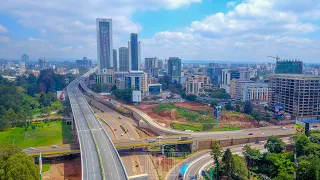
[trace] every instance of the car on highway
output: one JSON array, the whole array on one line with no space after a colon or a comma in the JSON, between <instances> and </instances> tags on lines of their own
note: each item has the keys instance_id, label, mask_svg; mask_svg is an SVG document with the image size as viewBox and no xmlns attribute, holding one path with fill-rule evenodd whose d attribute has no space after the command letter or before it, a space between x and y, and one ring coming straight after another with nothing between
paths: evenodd
<instances>
[{"instance_id":1,"label":"car on highway","mask_svg":"<svg viewBox=\"0 0 320 180\"><path fill-rule=\"evenodd\" d=\"M281 127L282 130L286 130L288 128L284 127Z\"/></svg>"},{"instance_id":2,"label":"car on highway","mask_svg":"<svg viewBox=\"0 0 320 180\"><path fill-rule=\"evenodd\" d=\"M266 134L262 132L261 135L262 135Z\"/></svg>"},{"instance_id":3,"label":"car on highway","mask_svg":"<svg viewBox=\"0 0 320 180\"><path fill-rule=\"evenodd\" d=\"M255 144L264 144L264 141L256 141Z\"/></svg>"},{"instance_id":4,"label":"car on highway","mask_svg":"<svg viewBox=\"0 0 320 180\"><path fill-rule=\"evenodd\" d=\"M124 136L124 134L121 134L121 136Z\"/></svg>"},{"instance_id":5,"label":"car on highway","mask_svg":"<svg viewBox=\"0 0 320 180\"><path fill-rule=\"evenodd\" d=\"M119 115L118 119L122 119L121 115L120 117Z\"/></svg>"},{"instance_id":6,"label":"car on highway","mask_svg":"<svg viewBox=\"0 0 320 180\"><path fill-rule=\"evenodd\" d=\"M148 139L146 140L150 143L156 142L156 140L154 139Z\"/></svg>"},{"instance_id":7,"label":"car on highway","mask_svg":"<svg viewBox=\"0 0 320 180\"><path fill-rule=\"evenodd\" d=\"M31 147L27 148L30 150L35 150L35 148Z\"/></svg>"},{"instance_id":8,"label":"car on highway","mask_svg":"<svg viewBox=\"0 0 320 180\"><path fill-rule=\"evenodd\" d=\"M253 133L249 133L248 135L253 135Z\"/></svg>"},{"instance_id":9,"label":"car on highway","mask_svg":"<svg viewBox=\"0 0 320 180\"><path fill-rule=\"evenodd\" d=\"M56 145L52 145L52 148L57 148L59 146Z\"/></svg>"},{"instance_id":10,"label":"car on highway","mask_svg":"<svg viewBox=\"0 0 320 180\"><path fill-rule=\"evenodd\" d=\"M116 127L114 130L115 131L117 131Z\"/></svg>"},{"instance_id":11,"label":"car on highway","mask_svg":"<svg viewBox=\"0 0 320 180\"><path fill-rule=\"evenodd\" d=\"M130 138L131 141L135 141L135 139L134 138Z\"/></svg>"},{"instance_id":12,"label":"car on highway","mask_svg":"<svg viewBox=\"0 0 320 180\"><path fill-rule=\"evenodd\" d=\"M157 139L163 139L163 136L158 136Z\"/></svg>"}]
</instances>

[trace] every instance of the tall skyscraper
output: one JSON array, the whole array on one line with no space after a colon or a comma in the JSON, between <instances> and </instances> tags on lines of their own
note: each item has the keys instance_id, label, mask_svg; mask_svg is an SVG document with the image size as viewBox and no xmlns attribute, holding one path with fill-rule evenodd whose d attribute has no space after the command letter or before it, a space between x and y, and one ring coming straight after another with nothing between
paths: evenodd
<instances>
[{"instance_id":1,"label":"tall skyscraper","mask_svg":"<svg viewBox=\"0 0 320 180\"><path fill-rule=\"evenodd\" d=\"M113 49L113 65L114 71L117 71L118 67L117 56L117 50L115 49Z\"/></svg>"},{"instance_id":2,"label":"tall skyscraper","mask_svg":"<svg viewBox=\"0 0 320 180\"><path fill-rule=\"evenodd\" d=\"M29 61L29 56L27 54L23 54L21 57L22 62L28 63Z\"/></svg>"},{"instance_id":3,"label":"tall skyscraper","mask_svg":"<svg viewBox=\"0 0 320 180\"><path fill-rule=\"evenodd\" d=\"M46 69L47 67L47 63L45 59L46 58L40 58L39 61L39 66L40 70Z\"/></svg>"},{"instance_id":4,"label":"tall skyscraper","mask_svg":"<svg viewBox=\"0 0 320 180\"><path fill-rule=\"evenodd\" d=\"M180 59L177 57L170 57L168 61L168 75L170 76L171 80L171 81L175 81L180 84L181 82L181 59Z\"/></svg>"},{"instance_id":5,"label":"tall skyscraper","mask_svg":"<svg viewBox=\"0 0 320 180\"><path fill-rule=\"evenodd\" d=\"M130 70L139 70L140 68L140 42L138 40L138 34L134 33L131 33L130 37L130 41L128 45L129 45L129 57L130 65Z\"/></svg>"},{"instance_id":6,"label":"tall skyscraper","mask_svg":"<svg viewBox=\"0 0 320 180\"><path fill-rule=\"evenodd\" d=\"M113 49L112 30L112 19L106 19L98 18L96 19L97 33L97 48L98 72L99 74L107 72L105 72L107 68L112 68L113 66Z\"/></svg>"},{"instance_id":7,"label":"tall skyscraper","mask_svg":"<svg viewBox=\"0 0 320 180\"><path fill-rule=\"evenodd\" d=\"M129 71L129 52L127 47L120 47L119 50L119 71Z\"/></svg>"}]
</instances>

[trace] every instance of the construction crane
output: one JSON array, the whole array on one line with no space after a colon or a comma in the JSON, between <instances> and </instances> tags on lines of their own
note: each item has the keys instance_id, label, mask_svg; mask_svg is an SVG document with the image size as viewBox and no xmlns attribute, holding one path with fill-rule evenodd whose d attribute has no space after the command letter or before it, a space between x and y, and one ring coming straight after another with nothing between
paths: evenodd
<instances>
[{"instance_id":1,"label":"construction crane","mask_svg":"<svg viewBox=\"0 0 320 180\"><path fill-rule=\"evenodd\" d=\"M278 55L276 57L272 56L267 56L267 57L276 59L278 62L280 60L280 56L279 58Z\"/></svg>"}]
</instances>

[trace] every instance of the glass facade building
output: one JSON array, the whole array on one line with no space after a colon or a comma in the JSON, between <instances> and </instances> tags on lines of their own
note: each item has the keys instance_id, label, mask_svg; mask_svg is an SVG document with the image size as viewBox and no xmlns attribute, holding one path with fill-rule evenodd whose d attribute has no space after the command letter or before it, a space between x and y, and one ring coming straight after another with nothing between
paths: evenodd
<instances>
[{"instance_id":1,"label":"glass facade building","mask_svg":"<svg viewBox=\"0 0 320 180\"><path fill-rule=\"evenodd\" d=\"M130 38L130 50L131 54L130 52L131 66L131 70L139 70L139 49L138 34L134 33L131 33Z\"/></svg>"},{"instance_id":2,"label":"glass facade building","mask_svg":"<svg viewBox=\"0 0 320 180\"><path fill-rule=\"evenodd\" d=\"M113 57L112 38L112 20L110 19L101 19L99 18L95 21L97 21L97 45L98 67L100 72L102 72L103 69L105 69L113 67Z\"/></svg>"}]
</instances>

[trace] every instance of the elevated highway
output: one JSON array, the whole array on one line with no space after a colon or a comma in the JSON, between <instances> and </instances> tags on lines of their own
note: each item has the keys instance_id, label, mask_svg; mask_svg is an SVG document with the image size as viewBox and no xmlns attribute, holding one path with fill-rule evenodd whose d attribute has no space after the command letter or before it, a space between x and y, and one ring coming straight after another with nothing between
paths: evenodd
<instances>
[{"instance_id":1,"label":"elevated highway","mask_svg":"<svg viewBox=\"0 0 320 180\"><path fill-rule=\"evenodd\" d=\"M81 154L82 164L82 179L87 180L94 180L98 179L111 180L123 180L128 179L127 174L117 151L114 146L111 140L92 110L85 98L79 89L79 83L86 79L89 75L95 71L95 69L93 69L87 73L79 78L70 83L67 88L73 115L77 130L79 141Z\"/></svg>"}]
</instances>

